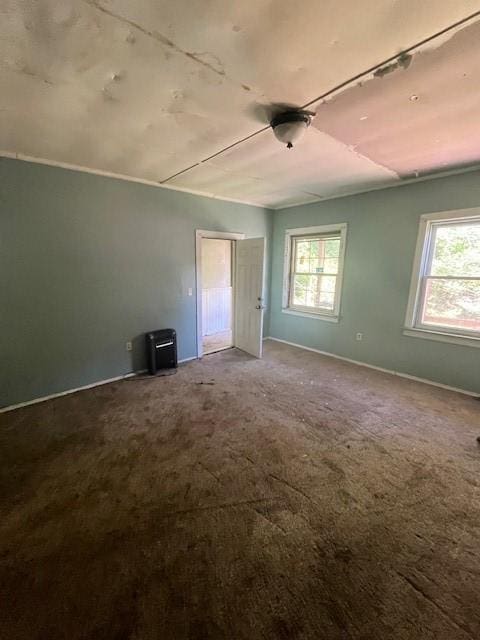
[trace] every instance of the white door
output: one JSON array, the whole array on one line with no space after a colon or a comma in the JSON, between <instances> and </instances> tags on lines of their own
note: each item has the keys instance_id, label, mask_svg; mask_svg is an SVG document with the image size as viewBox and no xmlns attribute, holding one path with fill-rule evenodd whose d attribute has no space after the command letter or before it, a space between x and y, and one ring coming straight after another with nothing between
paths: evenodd
<instances>
[{"instance_id":1,"label":"white door","mask_svg":"<svg viewBox=\"0 0 480 640\"><path fill-rule=\"evenodd\" d=\"M262 356L263 310L264 310L263 295L265 239L260 238L236 240L235 265L235 331L234 336L235 346L258 358Z\"/></svg>"}]
</instances>

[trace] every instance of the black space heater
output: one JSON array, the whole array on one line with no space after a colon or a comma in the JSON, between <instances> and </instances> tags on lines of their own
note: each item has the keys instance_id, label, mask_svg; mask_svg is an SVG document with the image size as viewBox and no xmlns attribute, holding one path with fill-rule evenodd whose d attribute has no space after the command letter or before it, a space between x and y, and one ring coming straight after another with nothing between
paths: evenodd
<instances>
[{"instance_id":1,"label":"black space heater","mask_svg":"<svg viewBox=\"0 0 480 640\"><path fill-rule=\"evenodd\" d=\"M153 331L146 334L147 358L149 373L154 376L159 370L177 367L177 354L176 333L174 329L164 329Z\"/></svg>"}]
</instances>

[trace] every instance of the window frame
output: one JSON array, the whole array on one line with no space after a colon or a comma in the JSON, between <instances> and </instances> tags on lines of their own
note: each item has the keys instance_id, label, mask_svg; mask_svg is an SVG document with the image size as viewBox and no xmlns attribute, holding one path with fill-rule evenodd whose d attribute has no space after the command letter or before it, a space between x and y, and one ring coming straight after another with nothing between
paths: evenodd
<instances>
[{"instance_id":1,"label":"window frame","mask_svg":"<svg viewBox=\"0 0 480 640\"><path fill-rule=\"evenodd\" d=\"M421 314L425 301L424 295L426 279L430 277L429 273L434 251L434 239L435 231L438 227L463 223L480 222L480 208L457 210L426 214L421 215L413 265L405 323L404 334L413 337L420 337L447 342L480 347L480 332L443 325L425 324L421 322ZM476 279L476 277L468 277L465 279Z\"/></svg>"},{"instance_id":2,"label":"window frame","mask_svg":"<svg viewBox=\"0 0 480 640\"><path fill-rule=\"evenodd\" d=\"M284 269L282 307L282 312L289 314L335 322L339 321L340 313L346 243L347 223L339 223L337 224L288 229L285 232ZM294 242L298 239L323 235L326 236L331 234L339 234L340 240L338 270L336 277L336 283L334 299L334 306L333 310L295 305L291 304L292 286L294 271L293 261L295 257L293 249Z\"/></svg>"}]
</instances>

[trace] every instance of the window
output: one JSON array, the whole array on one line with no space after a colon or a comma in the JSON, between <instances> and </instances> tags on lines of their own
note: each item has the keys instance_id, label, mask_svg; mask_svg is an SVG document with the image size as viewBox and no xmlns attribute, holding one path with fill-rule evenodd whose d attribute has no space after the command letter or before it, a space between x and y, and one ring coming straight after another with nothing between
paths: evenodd
<instances>
[{"instance_id":1,"label":"window","mask_svg":"<svg viewBox=\"0 0 480 640\"><path fill-rule=\"evenodd\" d=\"M346 224L287 230L286 237L283 311L295 314L320 317L334 321L338 319L339 311L346 228Z\"/></svg>"},{"instance_id":2,"label":"window","mask_svg":"<svg viewBox=\"0 0 480 640\"><path fill-rule=\"evenodd\" d=\"M407 329L459 337L480 339L480 212L463 211L422 216L416 254L407 318Z\"/></svg>"}]
</instances>

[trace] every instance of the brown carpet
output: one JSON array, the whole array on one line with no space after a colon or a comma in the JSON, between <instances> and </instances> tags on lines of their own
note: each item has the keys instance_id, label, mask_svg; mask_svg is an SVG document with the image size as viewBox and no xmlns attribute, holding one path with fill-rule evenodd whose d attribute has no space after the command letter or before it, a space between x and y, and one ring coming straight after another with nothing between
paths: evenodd
<instances>
[{"instance_id":1,"label":"brown carpet","mask_svg":"<svg viewBox=\"0 0 480 640\"><path fill-rule=\"evenodd\" d=\"M3 640L169 639L462 640L480 639L480 449L475 441L480 432L480 403L474 399L270 342L261 362L232 349L180 367L176 376L115 383L1 415L0 635Z\"/></svg>"}]
</instances>

